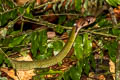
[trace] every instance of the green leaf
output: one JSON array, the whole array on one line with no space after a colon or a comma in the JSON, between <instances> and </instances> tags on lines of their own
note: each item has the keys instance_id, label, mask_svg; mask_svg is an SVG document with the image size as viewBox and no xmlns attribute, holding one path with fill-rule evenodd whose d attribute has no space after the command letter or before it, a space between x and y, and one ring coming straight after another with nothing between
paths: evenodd
<instances>
[{"instance_id":1,"label":"green leaf","mask_svg":"<svg viewBox=\"0 0 120 80\"><path fill-rule=\"evenodd\" d=\"M64 80L80 80L83 69L84 62L83 64L84 61L83 60L79 60L77 63L77 65L72 67L71 69L70 67L70 70L64 73Z\"/></svg>"},{"instance_id":2,"label":"green leaf","mask_svg":"<svg viewBox=\"0 0 120 80\"><path fill-rule=\"evenodd\" d=\"M37 32L33 32L31 36L31 42L32 46L31 47L31 51L33 55L34 58L37 54L37 51L39 47L39 44L37 38Z\"/></svg>"},{"instance_id":3,"label":"green leaf","mask_svg":"<svg viewBox=\"0 0 120 80\"><path fill-rule=\"evenodd\" d=\"M5 12L0 14L0 26L3 26L8 23L9 20L12 20L16 18L17 16L17 10L15 9L12 10L8 12Z\"/></svg>"},{"instance_id":4,"label":"green leaf","mask_svg":"<svg viewBox=\"0 0 120 80\"><path fill-rule=\"evenodd\" d=\"M115 42L107 42L104 46L105 49L108 49L108 53L110 57L110 58L114 63L116 60L116 55L117 45L117 41L113 41Z\"/></svg>"},{"instance_id":5,"label":"green leaf","mask_svg":"<svg viewBox=\"0 0 120 80\"><path fill-rule=\"evenodd\" d=\"M66 11L67 10L69 5L71 1L72 0L67 0L67 2L65 6Z\"/></svg>"},{"instance_id":6,"label":"green leaf","mask_svg":"<svg viewBox=\"0 0 120 80\"><path fill-rule=\"evenodd\" d=\"M8 20L7 16L5 15L7 14L0 14L0 26L2 26L6 24Z\"/></svg>"},{"instance_id":7,"label":"green leaf","mask_svg":"<svg viewBox=\"0 0 120 80\"><path fill-rule=\"evenodd\" d=\"M26 53L29 53L29 50L24 48L23 48L20 50L20 54L24 56L25 56L29 55Z\"/></svg>"},{"instance_id":8,"label":"green leaf","mask_svg":"<svg viewBox=\"0 0 120 80\"><path fill-rule=\"evenodd\" d=\"M29 5L26 9L26 13L29 14L30 14L31 8Z\"/></svg>"},{"instance_id":9,"label":"green leaf","mask_svg":"<svg viewBox=\"0 0 120 80\"><path fill-rule=\"evenodd\" d=\"M78 73L81 74L82 74L83 68L83 64L84 66L83 60L79 60L77 63L77 64L76 68ZM81 75L80 76L81 78Z\"/></svg>"},{"instance_id":10,"label":"green leaf","mask_svg":"<svg viewBox=\"0 0 120 80\"><path fill-rule=\"evenodd\" d=\"M84 50L84 54L87 58L89 56L92 50L92 41L88 39L88 35L89 34L85 33L83 38Z\"/></svg>"},{"instance_id":11,"label":"green leaf","mask_svg":"<svg viewBox=\"0 0 120 80\"><path fill-rule=\"evenodd\" d=\"M31 18L29 19L34 18L31 11L33 7L34 6L30 5L26 7L25 6L23 7L18 8L18 13L19 11L21 15L22 14L24 13L24 16L29 18ZM25 10L25 14L24 12Z\"/></svg>"},{"instance_id":12,"label":"green leaf","mask_svg":"<svg viewBox=\"0 0 120 80\"><path fill-rule=\"evenodd\" d=\"M7 29L6 28L2 28L0 31L0 38L5 38L7 33Z\"/></svg>"},{"instance_id":13,"label":"green leaf","mask_svg":"<svg viewBox=\"0 0 120 80\"><path fill-rule=\"evenodd\" d=\"M48 53L47 52L47 32L48 31L44 30L40 32L39 32L38 36L39 48L40 54Z\"/></svg>"},{"instance_id":14,"label":"green leaf","mask_svg":"<svg viewBox=\"0 0 120 80\"><path fill-rule=\"evenodd\" d=\"M0 26L2 26L2 21L1 23L2 18L2 14L0 14Z\"/></svg>"},{"instance_id":15,"label":"green leaf","mask_svg":"<svg viewBox=\"0 0 120 80\"><path fill-rule=\"evenodd\" d=\"M31 39L31 36L27 36L24 40L23 44L26 45L28 45Z\"/></svg>"},{"instance_id":16,"label":"green leaf","mask_svg":"<svg viewBox=\"0 0 120 80\"><path fill-rule=\"evenodd\" d=\"M84 67L84 72L88 75L89 74L90 66L89 62L89 58L85 58L84 61L85 66Z\"/></svg>"},{"instance_id":17,"label":"green leaf","mask_svg":"<svg viewBox=\"0 0 120 80\"><path fill-rule=\"evenodd\" d=\"M80 11L82 2L81 0L75 0L75 7L76 11Z\"/></svg>"},{"instance_id":18,"label":"green leaf","mask_svg":"<svg viewBox=\"0 0 120 80\"><path fill-rule=\"evenodd\" d=\"M61 32L62 34L64 30L62 26L60 25L59 25L55 28L56 32L57 32L61 34Z\"/></svg>"},{"instance_id":19,"label":"green leaf","mask_svg":"<svg viewBox=\"0 0 120 80\"><path fill-rule=\"evenodd\" d=\"M112 29L113 34L119 36L120 34L120 29Z\"/></svg>"},{"instance_id":20,"label":"green leaf","mask_svg":"<svg viewBox=\"0 0 120 80\"><path fill-rule=\"evenodd\" d=\"M44 54L37 54L36 59L39 60L44 60L46 57L46 55Z\"/></svg>"},{"instance_id":21,"label":"green leaf","mask_svg":"<svg viewBox=\"0 0 120 80\"><path fill-rule=\"evenodd\" d=\"M6 5L10 7L10 8L14 8L15 7L14 3L10 0L5 0Z\"/></svg>"},{"instance_id":22,"label":"green leaf","mask_svg":"<svg viewBox=\"0 0 120 80\"><path fill-rule=\"evenodd\" d=\"M70 70L70 76L72 80L80 80L81 75L77 70L75 67L72 67Z\"/></svg>"},{"instance_id":23,"label":"green leaf","mask_svg":"<svg viewBox=\"0 0 120 80\"><path fill-rule=\"evenodd\" d=\"M83 48L83 40L82 36L80 36L78 35L74 43L74 50L75 56L76 56L78 60L83 59L83 53L84 55Z\"/></svg>"},{"instance_id":24,"label":"green leaf","mask_svg":"<svg viewBox=\"0 0 120 80\"><path fill-rule=\"evenodd\" d=\"M7 77L0 77L0 80L8 80Z\"/></svg>"},{"instance_id":25,"label":"green leaf","mask_svg":"<svg viewBox=\"0 0 120 80\"><path fill-rule=\"evenodd\" d=\"M111 25L111 22L105 19L101 19L98 23L99 26L102 27L108 26Z\"/></svg>"},{"instance_id":26,"label":"green leaf","mask_svg":"<svg viewBox=\"0 0 120 80\"><path fill-rule=\"evenodd\" d=\"M61 0L61 2L58 6L58 7L59 12L61 7L62 7L64 0Z\"/></svg>"},{"instance_id":27,"label":"green leaf","mask_svg":"<svg viewBox=\"0 0 120 80\"><path fill-rule=\"evenodd\" d=\"M118 4L119 6L120 4L120 0L116 0L116 1Z\"/></svg>"},{"instance_id":28,"label":"green leaf","mask_svg":"<svg viewBox=\"0 0 120 80\"><path fill-rule=\"evenodd\" d=\"M117 1L115 0L106 0L106 2L112 6L118 7L117 6Z\"/></svg>"},{"instance_id":29,"label":"green leaf","mask_svg":"<svg viewBox=\"0 0 120 80\"><path fill-rule=\"evenodd\" d=\"M92 53L90 56L91 67L92 66L95 71L96 66L95 59L94 60L94 55Z\"/></svg>"},{"instance_id":30,"label":"green leaf","mask_svg":"<svg viewBox=\"0 0 120 80\"><path fill-rule=\"evenodd\" d=\"M2 64L4 59L4 55L0 53L0 66Z\"/></svg>"},{"instance_id":31,"label":"green leaf","mask_svg":"<svg viewBox=\"0 0 120 80\"><path fill-rule=\"evenodd\" d=\"M53 48L48 48L47 51L47 55L46 53L47 57L48 57L52 56L53 50Z\"/></svg>"},{"instance_id":32,"label":"green leaf","mask_svg":"<svg viewBox=\"0 0 120 80\"><path fill-rule=\"evenodd\" d=\"M70 80L69 71L68 71L64 73L64 80Z\"/></svg>"},{"instance_id":33,"label":"green leaf","mask_svg":"<svg viewBox=\"0 0 120 80\"><path fill-rule=\"evenodd\" d=\"M27 35L24 35L17 37L12 40L11 43L10 42L8 46L10 47L14 47L20 44L24 39Z\"/></svg>"},{"instance_id":34,"label":"green leaf","mask_svg":"<svg viewBox=\"0 0 120 80\"><path fill-rule=\"evenodd\" d=\"M88 10L88 0L85 0L84 5L85 10Z\"/></svg>"},{"instance_id":35,"label":"green leaf","mask_svg":"<svg viewBox=\"0 0 120 80\"><path fill-rule=\"evenodd\" d=\"M59 16L59 18L58 23L61 24L64 22L65 22L66 18L66 16Z\"/></svg>"},{"instance_id":36,"label":"green leaf","mask_svg":"<svg viewBox=\"0 0 120 80\"><path fill-rule=\"evenodd\" d=\"M13 31L9 34L11 35L15 35L21 32L20 31L20 30L16 31Z\"/></svg>"},{"instance_id":37,"label":"green leaf","mask_svg":"<svg viewBox=\"0 0 120 80\"><path fill-rule=\"evenodd\" d=\"M18 13L22 14L24 11L24 7L18 7L17 9Z\"/></svg>"},{"instance_id":38,"label":"green leaf","mask_svg":"<svg viewBox=\"0 0 120 80\"><path fill-rule=\"evenodd\" d=\"M2 0L0 0L0 4L2 4Z\"/></svg>"},{"instance_id":39,"label":"green leaf","mask_svg":"<svg viewBox=\"0 0 120 80\"><path fill-rule=\"evenodd\" d=\"M57 4L54 4L53 7L54 13L56 10Z\"/></svg>"},{"instance_id":40,"label":"green leaf","mask_svg":"<svg viewBox=\"0 0 120 80\"><path fill-rule=\"evenodd\" d=\"M32 14L33 13L28 13L30 14L26 13L23 15L29 18L34 18Z\"/></svg>"},{"instance_id":41,"label":"green leaf","mask_svg":"<svg viewBox=\"0 0 120 80\"><path fill-rule=\"evenodd\" d=\"M37 58L42 56L40 56L41 54L43 57L43 53L45 57L45 53L47 53L47 34L46 30L43 30L39 32L33 32L31 38L32 45L31 49L34 59L36 56ZM39 54L36 53L39 51ZM38 57L38 55L39 55L39 56Z\"/></svg>"},{"instance_id":42,"label":"green leaf","mask_svg":"<svg viewBox=\"0 0 120 80\"><path fill-rule=\"evenodd\" d=\"M74 26L72 25L76 22L74 20L70 20L68 21L63 25L68 26Z\"/></svg>"},{"instance_id":43,"label":"green leaf","mask_svg":"<svg viewBox=\"0 0 120 80\"><path fill-rule=\"evenodd\" d=\"M74 0L72 0L72 1L70 4L71 9L74 3Z\"/></svg>"},{"instance_id":44,"label":"green leaf","mask_svg":"<svg viewBox=\"0 0 120 80\"><path fill-rule=\"evenodd\" d=\"M10 61L9 60L5 58L4 61L7 65L9 67L11 67L12 66Z\"/></svg>"},{"instance_id":45,"label":"green leaf","mask_svg":"<svg viewBox=\"0 0 120 80\"><path fill-rule=\"evenodd\" d=\"M54 51L54 55L56 55L62 50L63 46L63 42L59 40L58 40L53 43Z\"/></svg>"}]
</instances>

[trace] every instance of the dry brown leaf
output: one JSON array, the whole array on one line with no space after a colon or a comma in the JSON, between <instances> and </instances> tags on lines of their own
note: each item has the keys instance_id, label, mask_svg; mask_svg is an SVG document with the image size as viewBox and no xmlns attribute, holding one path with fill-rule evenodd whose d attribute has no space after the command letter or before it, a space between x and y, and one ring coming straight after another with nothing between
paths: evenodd
<instances>
[{"instance_id":1,"label":"dry brown leaf","mask_svg":"<svg viewBox=\"0 0 120 80\"><path fill-rule=\"evenodd\" d=\"M98 78L98 80L106 80L105 76L103 75L99 75Z\"/></svg>"},{"instance_id":2,"label":"dry brown leaf","mask_svg":"<svg viewBox=\"0 0 120 80\"><path fill-rule=\"evenodd\" d=\"M94 72L90 72L89 75L89 77L94 78L95 77L95 73Z\"/></svg>"},{"instance_id":3,"label":"dry brown leaf","mask_svg":"<svg viewBox=\"0 0 120 80\"><path fill-rule=\"evenodd\" d=\"M17 76L15 76L15 73L13 69L9 70L7 69L9 68L0 68L0 71L2 71L6 73L7 75L15 80L19 80Z\"/></svg>"},{"instance_id":4,"label":"dry brown leaf","mask_svg":"<svg viewBox=\"0 0 120 80\"><path fill-rule=\"evenodd\" d=\"M26 71L17 71L17 74L21 80L31 80L34 75L35 77L34 69Z\"/></svg>"},{"instance_id":5,"label":"dry brown leaf","mask_svg":"<svg viewBox=\"0 0 120 80\"><path fill-rule=\"evenodd\" d=\"M110 71L111 73L115 73L115 64L111 59L109 62L110 67ZM114 80L115 80L115 74L112 74Z\"/></svg>"},{"instance_id":6,"label":"dry brown leaf","mask_svg":"<svg viewBox=\"0 0 120 80\"><path fill-rule=\"evenodd\" d=\"M54 38L56 35L56 33L54 32L47 32L47 37L50 38Z\"/></svg>"},{"instance_id":7,"label":"dry brown leaf","mask_svg":"<svg viewBox=\"0 0 120 80\"><path fill-rule=\"evenodd\" d=\"M17 76L22 80L28 80L32 79L33 78L31 77L35 75L34 70L34 69L25 71L19 70L17 70ZM21 61L21 60L28 61L33 61L31 57L29 56L31 55L26 55L28 56L23 56L16 59L16 60Z\"/></svg>"}]
</instances>

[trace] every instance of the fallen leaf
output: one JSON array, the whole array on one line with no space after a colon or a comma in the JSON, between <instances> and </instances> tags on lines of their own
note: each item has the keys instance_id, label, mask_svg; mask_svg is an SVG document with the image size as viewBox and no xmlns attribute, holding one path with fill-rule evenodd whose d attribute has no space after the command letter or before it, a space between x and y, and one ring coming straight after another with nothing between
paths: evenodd
<instances>
[{"instance_id":1,"label":"fallen leaf","mask_svg":"<svg viewBox=\"0 0 120 80\"><path fill-rule=\"evenodd\" d=\"M109 62L110 67L110 71L111 73L115 73L115 64L111 59ZM114 80L115 80L115 74L112 74Z\"/></svg>"},{"instance_id":2,"label":"fallen leaf","mask_svg":"<svg viewBox=\"0 0 120 80\"><path fill-rule=\"evenodd\" d=\"M56 35L56 33L54 32L47 32L47 37L50 38L54 38Z\"/></svg>"},{"instance_id":3,"label":"fallen leaf","mask_svg":"<svg viewBox=\"0 0 120 80\"><path fill-rule=\"evenodd\" d=\"M9 68L0 68L0 71L2 71L6 73L7 75L15 80L19 80L17 76L15 76L15 73L13 69L9 70L7 69Z\"/></svg>"}]
</instances>

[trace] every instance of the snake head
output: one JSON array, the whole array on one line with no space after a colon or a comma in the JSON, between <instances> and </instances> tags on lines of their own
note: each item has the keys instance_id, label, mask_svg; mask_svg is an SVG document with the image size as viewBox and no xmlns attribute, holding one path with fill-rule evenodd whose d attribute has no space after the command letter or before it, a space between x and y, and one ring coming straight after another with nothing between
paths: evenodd
<instances>
[{"instance_id":1,"label":"snake head","mask_svg":"<svg viewBox=\"0 0 120 80\"><path fill-rule=\"evenodd\" d=\"M75 21L77 22L73 25L79 28L81 28L89 25L93 23L94 21L95 23L96 18L94 17L89 16L85 18L80 18L79 20Z\"/></svg>"},{"instance_id":2,"label":"snake head","mask_svg":"<svg viewBox=\"0 0 120 80\"><path fill-rule=\"evenodd\" d=\"M97 18L89 16L85 18L88 23L88 25L94 23L96 19Z\"/></svg>"}]
</instances>

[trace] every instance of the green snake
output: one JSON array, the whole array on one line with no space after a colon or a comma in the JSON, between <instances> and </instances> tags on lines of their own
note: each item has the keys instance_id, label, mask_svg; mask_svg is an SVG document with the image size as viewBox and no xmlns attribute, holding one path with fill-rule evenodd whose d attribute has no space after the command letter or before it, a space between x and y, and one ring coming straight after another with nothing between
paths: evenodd
<instances>
[{"instance_id":1,"label":"green snake","mask_svg":"<svg viewBox=\"0 0 120 80\"><path fill-rule=\"evenodd\" d=\"M48 59L43 60L29 61L17 61L9 58L11 62L14 69L19 70L28 70L36 68L44 68L49 67L53 65L57 64L57 63L62 61L68 53L72 47L73 44L80 29L88 25L93 23L95 20L95 18L93 17L87 17L85 18L81 18L78 20L76 22L72 29L72 31L69 38L67 42L63 48L58 54L58 55L52 57ZM1 48L0 49L0 53L3 52Z\"/></svg>"}]
</instances>

